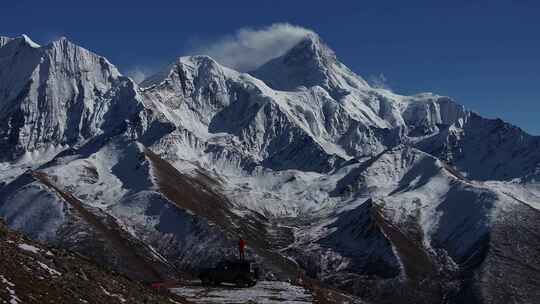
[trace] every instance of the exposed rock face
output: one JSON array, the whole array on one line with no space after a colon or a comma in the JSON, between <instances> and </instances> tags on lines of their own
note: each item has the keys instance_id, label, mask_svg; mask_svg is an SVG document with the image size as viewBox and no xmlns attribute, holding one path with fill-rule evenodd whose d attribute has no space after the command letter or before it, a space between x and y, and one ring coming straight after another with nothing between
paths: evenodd
<instances>
[{"instance_id":1,"label":"exposed rock face","mask_svg":"<svg viewBox=\"0 0 540 304\"><path fill-rule=\"evenodd\" d=\"M0 203L0 214L12 228L26 232L32 237L83 252L129 275L133 265L152 263L158 275L179 271L194 271L235 253L235 243L239 235L248 240L249 255L264 263L267 277L295 279L299 272L377 303L496 302L511 299L531 304L537 299L533 286L540 276L530 264L537 263L535 237L534 220L540 206L540 139L499 120L486 119L467 110L450 98L427 93L407 96L372 87L345 66L317 36L310 35L284 54L246 75L224 67L208 56L180 57L164 71L144 81L141 88L119 73L107 60L63 39L41 47L26 37L0 39ZM134 246L141 249L125 265L115 260L116 254ZM514 286L498 275L507 271L517 283L520 272L532 278ZM523 249L514 260L508 232L521 233L511 243Z\"/></svg>"},{"instance_id":2,"label":"exposed rock face","mask_svg":"<svg viewBox=\"0 0 540 304\"><path fill-rule=\"evenodd\" d=\"M14 160L26 152L48 149L52 147L73 146L83 141L107 132L111 132L134 118L142 108L132 82L119 74L116 68L105 59L64 39L56 41L41 48L25 36L9 40L0 50L0 131L1 161Z\"/></svg>"},{"instance_id":3,"label":"exposed rock face","mask_svg":"<svg viewBox=\"0 0 540 304\"><path fill-rule=\"evenodd\" d=\"M443 159L454 166L468 177L477 180L506 180L517 179L527 176L535 175L539 169L540 158L538 152L540 148L540 138L527 134L522 130L499 119L488 120L474 113L469 113L463 118L460 126L450 125L441 130L439 134L422 140L418 144L419 148Z\"/></svg>"}]
</instances>

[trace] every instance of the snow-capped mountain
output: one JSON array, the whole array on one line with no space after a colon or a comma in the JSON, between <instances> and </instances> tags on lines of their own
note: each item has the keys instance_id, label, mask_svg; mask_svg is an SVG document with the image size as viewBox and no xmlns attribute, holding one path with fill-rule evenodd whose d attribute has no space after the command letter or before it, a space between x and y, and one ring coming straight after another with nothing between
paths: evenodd
<instances>
[{"instance_id":1,"label":"snow-capped mountain","mask_svg":"<svg viewBox=\"0 0 540 304\"><path fill-rule=\"evenodd\" d=\"M171 272L195 270L234 253L237 236L247 239L250 254L265 264L267 278L296 279L299 272L377 303L408 302L414 303L463 302L493 303L515 298L525 303L534 303L540 273L522 264L539 262L536 227L540 213L540 139L504 122L483 118L448 97L427 93L405 96L371 86L339 61L336 55L317 35L309 34L290 50L249 73L237 72L204 55L178 58L167 69L145 80L139 87L104 58L62 39L41 47L26 37L0 39L0 193L0 214L10 226L33 237L77 250L136 278L141 265L149 272L143 276L168 277ZM521 287L512 286L498 274L503 272ZM519 281L522 273L533 279ZM128 257L120 263L115 255ZM520 233L515 239L507 233Z\"/></svg>"},{"instance_id":2,"label":"snow-capped mountain","mask_svg":"<svg viewBox=\"0 0 540 304\"><path fill-rule=\"evenodd\" d=\"M285 90L290 91L302 86L306 87L321 86L335 96L346 94L346 90L368 88L368 83L349 69L339 61L333 51L323 43L317 35L310 34L301 41L284 55L274 59L263 65L252 73L273 88L279 90Z\"/></svg>"},{"instance_id":3,"label":"snow-capped mountain","mask_svg":"<svg viewBox=\"0 0 540 304\"><path fill-rule=\"evenodd\" d=\"M64 38L41 47L25 36L13 39L3 39L0 55L0 109L1 113L0 142L2 148L1 161L15 160L28 152L74 146L91 138L112 131L138 114L142 108L141 102L137 100L133 83L125 77L121 76L117 69L104 58L74 44Z\"/></svg>"}]
</instances>

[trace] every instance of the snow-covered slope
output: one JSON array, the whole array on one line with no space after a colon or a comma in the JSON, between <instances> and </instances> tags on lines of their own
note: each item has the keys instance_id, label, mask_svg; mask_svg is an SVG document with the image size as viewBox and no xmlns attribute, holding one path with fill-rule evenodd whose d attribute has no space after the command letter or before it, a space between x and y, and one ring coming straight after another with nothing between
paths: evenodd
<instances>
[{"instance_id":1,"label":"snow-covered slope","mask_svg":"<svg viewBox=\"0 0 540 304\"><path fill-rule=\"evenodd\" d=\"M535 298L534 289L525 281L523 289L514 290L495 275L500 269L517 278L522 271L539 280L540 275L512 260L505 230L520 231L524 237L536 238L533 228L540 204L540 139L499 120L486 119L467 110L450 98L428 93L405 96L372 86L345 66L319 37L311 33L285 54L246 74L226 68L208 56L179 57L165 70L136 85L102 57L62 39L41 47L26 37L0 39L0 214L11 226L36 238L81 251L130 275L132 265L144 265L148 277L178 271L192 271L234 254L235 242L239 235L248 240L249 254L265 265L266 278L295 279L299 272L377 302L432 303L444 298L458 304L462 298L492 299L495 294L519 297L525 302ZM140 248L125 266L110 256L123 252L126 256L134 244ZM521 244L529 248L518 256L532 260L540 260L527 254L537 245ZM517 224L519 216L528 220Z\"/></svg>"},{"instance_id":2,"label":"snow-covered slope","mask_svg":"<svg viewBox=\"0 0 540 304\"><path fill-rule=\"evenodd\" d=\"M268 83L271 87L279 90L290 91L302 86L309 87L316 86L320 86L334 94L345 93L345 90L360 89L369 87L368 83L337 60L336 56L332 50L322 42L320 38L314 34L310 34L301 41L284 55L274 59L265 64L252 73L255 76Z\"/></svg>"},{"instance_id":3,"label":"snow-covered slope","mask_svg":"<svg viewBox=\"0 0 540 304\"><path fill-rule=\"evenodd\" d=\"M0 161L15 160L28 153L27 157L33 157L32 152L39 152L71 146L96 136L112 131L128 121L141 110L141 102L137 100L136 92L133 83L119 73L117 69L104 58L74 44L63 38L41 47L25 36L7 41L0 49L0 144L1 148Z\"/></svg>"},{"instance_id":4,"label":"snow-covered slope","mask_svg":"<svg viewBox=\"0 0 540 304\"><path fill-rule=\"evenodd\" d=\"M460 125L450 125L443 128L438 133L420 140L416 145L421 149L445 160L454 166L469 178L479 180L504 180L521 179L535 182L540 171L540 137L531 136L519 128L506 123L499 119L486 119L475 113L467 113Z\"/></svg>"},{"instance_id":5,"label":"snow-covered slope","mask_svg":"<svg viewBox=\"0 0 540 304\"><path fill-rule=\"evenodd\" d=\"M374 156L389 147L393 147L407 140L406 135L433 133L437 131L439 125L456 123L465 113L464 109L448 98L426 94L410 97L400 96L387 91L370 88L363 80L348 70L333 57L332 64L345 69L332 72L339 74L347 74L348 79L354 79L358 84L350 87L345 81L322 80L310 87L303 87L293 92L277 91L247 74L241 74L221 66L209 57L203 56L179 58L167 71L160 73L143 83L145 97L152 102L152 106L168 120L176 125L177 130L162 140L167 153L176 150L180 141L184 147L177 152L178 157L186 159L196 159L208 167L219 165L233 171L251 171L258 166L276 170L297 169L304 171L327 172L339 166L344 160ZM290 52L318 53L322 45L306 45L303 41ZM339 87L348 93L338 99L332 96L334 90ZM332 82L332 88L328 87L327 82ZM209 153L198 153L203 149ZM324 46L326 53L331 51Z\"/></svg>"},{"instance_id":6,"label":"snow-covered slope","mask_svg":"<svg viewBox=\"0 0 540 304\"><path fill-rule=\"evenodd\" d=\"M174 133L162 140L163 144L169 145L172 139L175 146L171 147L155 148L171 151L177 150L178 157L191 160L199 159L201 163L208 165L219 165L233 171L253 171L258 165L274 169L298 168L311 171L328 171L333 163L347 156L325 131L315 116L320 114L309 110L303 111L298 102L304 100L320 99L323 104L325 96L320 96L314 91L297 94L273 91L260 81L246 74L241 74L221 66L212 59L206 56L182 57L173 65L165 78L160 79L152 78L154 84L144 90L144 94L162 114L178 128ZM199 155L202 149L208 151L207 155ZM181 147L178 141L190 147Z\"/></svg>"}]
</instances>

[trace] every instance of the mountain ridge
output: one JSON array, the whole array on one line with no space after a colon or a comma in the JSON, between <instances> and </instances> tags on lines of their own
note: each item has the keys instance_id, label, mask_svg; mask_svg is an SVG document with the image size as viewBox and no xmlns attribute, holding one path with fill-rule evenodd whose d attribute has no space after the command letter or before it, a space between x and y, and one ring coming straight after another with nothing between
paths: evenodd
<instances>
[{"instance_id":1,"label":"mountain ridge","mask_svg":"<svg viewBox=\"0 0 540 304\"><path fill-rule=\"evenodd\" d=\"M27 169L44 173L56 184L81 202L82 208L99 219L109 221L128 235L154 249L179 270L194 271L225 256L234 256L234 241L243 235L253 246L248 253L267 266L266 277L294 280L298 272L376 303L390 303L399 299L409 303L431 303L445 299L458 304L464 297L478 304L496 294L532 301L536 295L528 283L517 292L496 277L500 262L511 256L503 230L519 230L534 238L532 231L539 207L540 139L501 121L482 118L450 98L429 93L406 96L373 87L343 65L319 37L312 34L283 55L246 74L224 67L208 56L179 57L168 68L137 85L105 59L63 39L39 48L24 41L22 47L5 38L0 50L0 110L0 142L5 149L0 150L0 215L12 226L33 236L99 255L104 252L80 245L84 239L76 236L89 228L68 210L63 210L53 194L27 178ZM528 222L517 224L515 216L526 216ZM15 73L15 80L6 78L8 73ZM498 253L490 248L505 248Z\"/></svg>"}]
</instances>

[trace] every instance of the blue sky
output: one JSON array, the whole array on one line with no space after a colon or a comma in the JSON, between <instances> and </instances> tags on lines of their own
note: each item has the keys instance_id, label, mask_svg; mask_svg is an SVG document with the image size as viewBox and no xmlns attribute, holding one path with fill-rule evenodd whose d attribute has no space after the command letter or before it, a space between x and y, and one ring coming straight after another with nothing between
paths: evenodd
<instances>
[{"instance_id":1,"label":"blue sky","mask_svg":"<svg viewBox=\"0 0 540 304\"><path fill-rule=\"evenodd\" d=\"M50 1L2 0L0 4L0 35L15 36L26 33L40 44L64 36L108 58L124 72L136 70L153 71L180 55L189 53L203 45L212 43L243 28L259 28L280 22L285 22L311 29L319 34L336 52L341 61L364 77L383 74L394 91L407 94L428 91L451 96L469 108L489 117L500 117L521 127L530 133L540 135L540 2L531 0L405 1L296 1L292 0L254 1L160 1L101 1Z\"/></svg>"}]
</instances>

